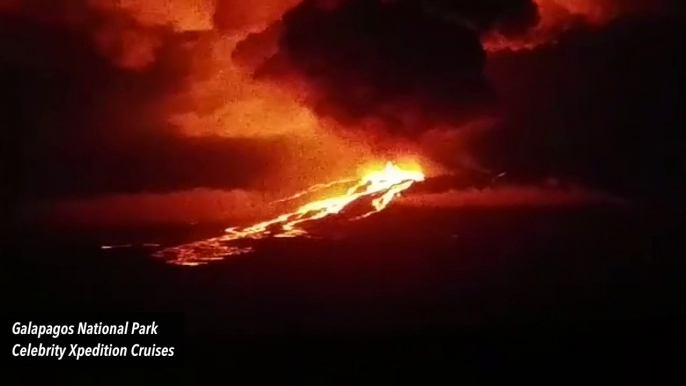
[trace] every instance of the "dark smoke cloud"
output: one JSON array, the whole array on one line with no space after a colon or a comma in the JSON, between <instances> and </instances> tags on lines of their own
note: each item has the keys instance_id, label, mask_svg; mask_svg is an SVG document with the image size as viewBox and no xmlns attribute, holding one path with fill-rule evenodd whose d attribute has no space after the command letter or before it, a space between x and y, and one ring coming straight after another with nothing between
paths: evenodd
<instances>
[{"instance_id":1,"label":"dark smoke cloud","mask_svg":"<svg viewBox=\"0 0 686 386\"><path fill-rule=\"evenodd\" d=\"M451 20L455 22L460 22L465 26L475 29L482 33L490 32L495 30L509 35L523 33L537 22L539 18L537 5L530 0L499 0L481 1L459 0L422 0L415 3L420 3L423 10L445 20Z\"/></svg>"},{"instance_id":2,"label":"dark smoke cloud","mask_svg":"<svg viewBox=\"0 0 686 386\"><path fill-rule=\"evenodd\" d=\"M271 77L289 85L304 81L313 108L321 116L332 117L350 129L368 130L379 127L394 134L416 137L437 127L458 128L476 119L503 115L501 97L484 75L484 67L487 60L484 45L490 50L502 46L522 46L533 47L556 41L559 35L568 30L585 29L588 25L601 26L627 15L634 16L668 8L666 1L626 0L499 0L481 1L459 0L306 0L290 11L266 33L253 35L243 42L247 52L279 35L278 51L257 71L257 76Z\"/></svg>"},{"instance_id":3,"label":"dark smoke cloud","mask_svg":"<svg viewBox=\"0 0 686 386\"><path fill-rule=\"evenodd\" d=\"M305 79L311 91L311 101L317 113L335 118L347 127L360 128L377 121L385 128L397 134L412 136L438 125L459 125L476 116L490 113L495 97L482 72L486 57L480 42L480 34L495 29L512 33L523 30L537 21L536 7L529 0L480 2L466 1L371 1L351 0L337 2L305 1L284 16L278 54L265 64L259 74L286 77L294 75Z\"/></svg>"}]
</instances>

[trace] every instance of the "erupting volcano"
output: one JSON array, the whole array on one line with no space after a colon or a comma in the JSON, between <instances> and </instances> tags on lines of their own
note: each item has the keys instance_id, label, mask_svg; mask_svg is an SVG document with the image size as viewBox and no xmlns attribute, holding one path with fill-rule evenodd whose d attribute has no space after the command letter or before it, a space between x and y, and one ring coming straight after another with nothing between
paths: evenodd
<instances>
[{"instance_id":1,"label":"erupting volcano","mask_svg":"<svg viewBox=\"0 0 686 386\"><path fill-rule=\"evenodd\" d=\"M254 248L237 246L233 242L238 240L251 239L306 237L311 235L304 225L331 216L341 216L352 221L368 217L385 209L391 201L414 184L424 180L424 175L419 168L402 168L388 161L384 169L371 171L358 180L347 179L314 186L288 199L292 199L321 191L327 188L352 184L344 194L310 202L292 212L281 215L273 219L243 228L234 227L226 229L226 235L159 251L154 256L168 260L172 264L191 266L201 265L212 261L221 260L228 256L237 255L252 252ZM358 203L365 207L363 211L350 210L350 215L346 212Z\"/></svg>"}]
</instances>

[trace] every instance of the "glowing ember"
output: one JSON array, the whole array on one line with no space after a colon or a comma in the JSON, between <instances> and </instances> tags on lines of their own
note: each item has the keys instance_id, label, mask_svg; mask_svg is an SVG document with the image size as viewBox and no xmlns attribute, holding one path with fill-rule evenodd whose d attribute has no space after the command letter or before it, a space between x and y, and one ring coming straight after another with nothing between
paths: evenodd
<instances>
[{"instance_id":1,"label":"glowing ember","mask_svg":"<svg viewBox=\"0 0 686 386\"><path fill-rule=\"evenodd\" d=\"M369 199L371 205L367 211L354 217L352 220L365 218L386 208L392 200L415 183L424 180L424 175L421 171L403 169L389 162L384 169L370 172L357 181L353 180L345 180L316 185L298 194L294 195L291 199L316 192L332 186L354 183L344 194L305 204L293 212L284 214L274 219L243 228L229 228L223 236L163 250L155 254L156 257L165 258L171 263L190 266L195 266L222 259L227 256L245 254L253 251L252 247L242 247L231 245L233 241L248 239L261 239L273 237L306 237L310 234L302 227L307 223L319 220L329 216L338 214L351 204Z\"/></svg>"}]
</instances>

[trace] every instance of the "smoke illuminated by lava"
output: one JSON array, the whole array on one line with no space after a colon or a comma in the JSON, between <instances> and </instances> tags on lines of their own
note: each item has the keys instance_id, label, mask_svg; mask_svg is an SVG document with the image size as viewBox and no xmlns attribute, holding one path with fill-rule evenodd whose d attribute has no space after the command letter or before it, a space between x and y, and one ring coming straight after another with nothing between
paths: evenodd
<instances>
[{"instance_id":1,"label":"smoke illuminated by lava","mask_svg":"<svg viewBox=\"0 0 686 386\"><path fill-rule=\"evenodd\" d=\"M524 33L507 36L497 31L487 34L482 40L483 47L487 52L531 50L544 45L555 44L559 35L577 24L582 23L593 26L602 26L622 16L655 12L660 12L664 7L664 0L637 0L633 1L611 0L533 0L537 7L538 15L538 23Z\"/></svg>"},{"instance_id":2,"label":"smoke illuminated by lava","mask_svg":"<svg viewBox=\"0 0 686 386\"><path fill-rule=\"evenodd\" d=\"M511 80L495 82L485 73L487 64L500 60L487 53L534 47L552 41L571 28L603 25L625 15L656 9L669 0L392 0L48 0L0 0L3 48L0 57L7 114L2 122L19 148L14 159L22 173L20 194L33 200L81 199L113 194L168 194L197 189L246 192L281 197L333 176L351 175L359 166L376 159L391 159L411 153L429 173L435 161L443 168L486 170L487 155L471 156L480 150L463 139L468 128L478 121L510 121L509 101L501 97ZM516 93L516 100L529 100L533 96Z\"/></svg>"},{"instance_id":3,"label":"smoke illuminated by lava","mask_svg":"<svg viewBox=\"0 0 686 386\"><path fill-rule=\"evenodd\" d=\"M424 174L416 167L402 168L389 162L383 170L375 170L366 174L343 194L307 203L293 212L284 214L273 219L244 228L229 228L223 236L163 250L154 255L166 259L171 263L190 266L205 264L211 261L221 260L228 256L252 252L253 248L237 246L231 243L239 240L250 239L306 237L310 233L303 227L307 223L314 222L329 216L340 215L354 203L361 202L370 206L366 210L352 215L352 221L368 217L385 209L391 201L414 184L424 180ZM311 194L324 189L338 185L350 184L351 180L342 180L326 184L321 184L307 190L303 194Z\"/></svg>"}]
</instances>

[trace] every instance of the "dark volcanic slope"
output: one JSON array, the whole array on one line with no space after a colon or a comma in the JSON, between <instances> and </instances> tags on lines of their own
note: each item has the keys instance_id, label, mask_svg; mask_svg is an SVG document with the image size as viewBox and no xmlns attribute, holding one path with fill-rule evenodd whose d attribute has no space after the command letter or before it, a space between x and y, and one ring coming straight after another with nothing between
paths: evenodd
<instances>
[{"instance_id":1,"label":"dark volcanic slope","mask_svg":"<svg viewBox=\"0 0 686 386\"><path fill-rule=\"evenodd\" d=\"M615 355L647 358L652 346L677 341L676 325L684 320L685 308L680 299L685 268L676 219L635 210L597 207L576 209L435 211L394 208L372 219L335 232L336 240L283 240L263 243L257 254L203 267L187 268L167 265L151 260L145 250L99 251L97 237L80 236L78 244L52 234L48 243L38 234L26 234L25 242L6 263L4 283L16 294L2 301L6 309L53 310L181 310L185 312L193 359L230 361L236 366L284 361L334 360L373 361L376 357L395 358L422 354L441 362L462 354L482 364L474 352L490 352L488 361L505 365L523 351L551 361L555 353L595 349L584 360ZM145 234L150 242L171 231Z\"/></svg>"}]
</instances>

